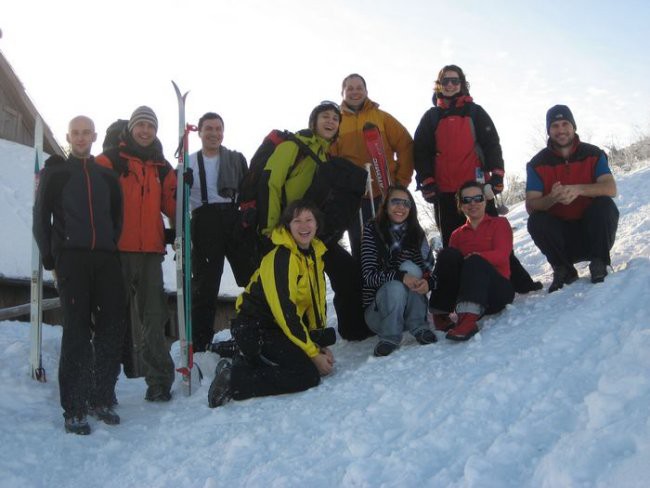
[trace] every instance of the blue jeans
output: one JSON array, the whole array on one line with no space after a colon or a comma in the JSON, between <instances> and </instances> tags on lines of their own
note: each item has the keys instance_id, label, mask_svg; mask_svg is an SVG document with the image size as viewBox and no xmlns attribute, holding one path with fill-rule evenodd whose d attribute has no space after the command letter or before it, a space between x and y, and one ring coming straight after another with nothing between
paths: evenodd
<instances>
[{"instance_id":1,"label":"blue jeans","mask_svg":"<svg viewBox=\"0 0 650 488\"><path fill-rule=\"evenodd\" d=\"M421 295L410 290L400 281L393 280L386 283L377 291L374 302L366 307L365 316L368 327L377 334L381 340L397 344L401 342L402 335L405 329L414 335L428 327L427 316L427 300L425 295ZM419 278L423 275L421 269L411 261L406 261L400 266L400 270L404 271Z\"/></svg>"}]
</instances>

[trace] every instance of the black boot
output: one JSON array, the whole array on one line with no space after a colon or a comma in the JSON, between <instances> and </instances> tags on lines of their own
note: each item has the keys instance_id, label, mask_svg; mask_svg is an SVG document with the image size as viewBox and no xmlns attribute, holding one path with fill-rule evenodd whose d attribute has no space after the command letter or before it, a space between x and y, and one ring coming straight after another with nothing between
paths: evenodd
<instances>
[{"instance_id":1,"label":"black boot","mask_svg":"<svg viewBox=\"0 0 650 488\"><path fill-rule=\"evenodd\" d=\"M578 275L577 271L574 266L569 267L563 266L559 266L552 268L554 269L553 280L548 290L548 293L551 293L560 289L566 284L570 284L574 282L578 279Z\"/></svg>"},{"instance_id":2,"label":"black boot","mask_svg":"<svg viewBox=\"0 0 650 488\"><path fill-rule=\"evenodd\" d=\"M79 435L88 435L91 433L91 429L88 423L87 418L85 414L77 415L71 414L73 415L64 414L65 420L65 430L67 433L71 433Z\"/></svg>"},{"instance_id":3,"label":"black boot","mask_svg":"<svg viewBox=\"0 0 650 488\"><path fill-rule=\"evenodd\" d=\"M215 369L215 376L210 386L208 394L208 404L211 409L222 405L229 401L232 397L231 388L231 377L232 363L227 359L220 360Z\"/></svg>"}]
</instances>

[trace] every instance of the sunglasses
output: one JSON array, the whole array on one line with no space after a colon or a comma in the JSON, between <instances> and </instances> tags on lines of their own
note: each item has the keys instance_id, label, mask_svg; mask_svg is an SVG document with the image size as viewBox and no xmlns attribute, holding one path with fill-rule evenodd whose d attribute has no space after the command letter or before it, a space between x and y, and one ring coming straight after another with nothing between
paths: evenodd
<instances>
[{"instance_id":1,"label":"sunglasses","mask_svg":"<svg viewBox=\"0 0 650 488\"><path fill-rule=\"evenodd\" d=\"M465 196L461 197L461 200L463 204L477 203L482 203L485 199L484 195L480 194L479 195L469 196Z\"/></svg>"},{"instance_id":2,"label":"sunglasses","mask_svg":"<svg viewBox=\"0 0 650 488\"><path fill-rule=\"evenodd\" d=\"M330 106L334 108L335 110L340 112L340 106L336 103L332 101L326 100L324 100L319 103L319 107L328 107Z\"/></svg>"},{"instance_id":3,"label":"sunglasses","mask_svg":"<svg viewBox=\"0 0 650 488\"><path fill-rule=\"evenodd\" d=\"M460 78L452 77L443 77L440 83L443 87L444 86L450 83L455 86L459 86L461 82Z\"/></svg>"},{"instance_id":4,"label":"sunglasses","mask_svg":"<svg viewBox=\"0 0 650 488\"><path fill-rule=\"evenodd\" d=\"M401 206L410 209L412 205L410 200L406 199L396 198L391 198L389 201L390 205L395 206Z\"/></svg>"}]
</instances>

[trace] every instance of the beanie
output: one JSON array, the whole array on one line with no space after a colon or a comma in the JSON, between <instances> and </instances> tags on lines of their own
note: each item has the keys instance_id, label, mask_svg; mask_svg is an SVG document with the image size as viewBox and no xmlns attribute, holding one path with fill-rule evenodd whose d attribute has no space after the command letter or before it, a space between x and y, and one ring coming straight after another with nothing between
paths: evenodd
<instances>
[{"instance_id":1,"label":"beanie","mask_svg":"<svg viewBox=\"0 0 650 488\"><path fill-rule=\"evenodd\" d=\"M150 123L154 126L157 132L158 126L158 120L155 114L152 109L146 106L140 106L134 110L128 122L128 131L131 132L133 128L138 122L142 121L146 121Z\"/></svg>"},{"instance_id":2,"label":"beanie","mask_svg":"<svg viewBox=\"0 0 650 488\"><path fill-rule=\"evenodd\" d=\"M548 110L546 116L546 121L547 135L550 131L550 127L553 122L561 120L566 120L570 122L576 131L577 127L572 113L568 106L564 105L555 105Z\"/></svg>"}]
</instances>

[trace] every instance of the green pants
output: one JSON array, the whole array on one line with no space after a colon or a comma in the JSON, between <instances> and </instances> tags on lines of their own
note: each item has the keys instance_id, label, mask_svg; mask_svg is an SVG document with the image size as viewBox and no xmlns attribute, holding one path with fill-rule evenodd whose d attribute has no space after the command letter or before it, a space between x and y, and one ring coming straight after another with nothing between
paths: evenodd
<instances>
[{"instance_id":1,"label":"green pants","mask_svg":"<svg viewBox=\"0 0 650 488\"><path fill-rule=\"evenodd\" d=\"M141 350L142 363L145 380L148 386L160 386L170 390L174 380L175 374L174 365L165 335L165 326L169 319L167 302L163 285L162 266L163 256L159 254L145 253L121 252L120 257L125 288L129 307L137 309L138 321L132 321L132 330L134 353L138 354Z\"/></svg>"}]
</instances>

